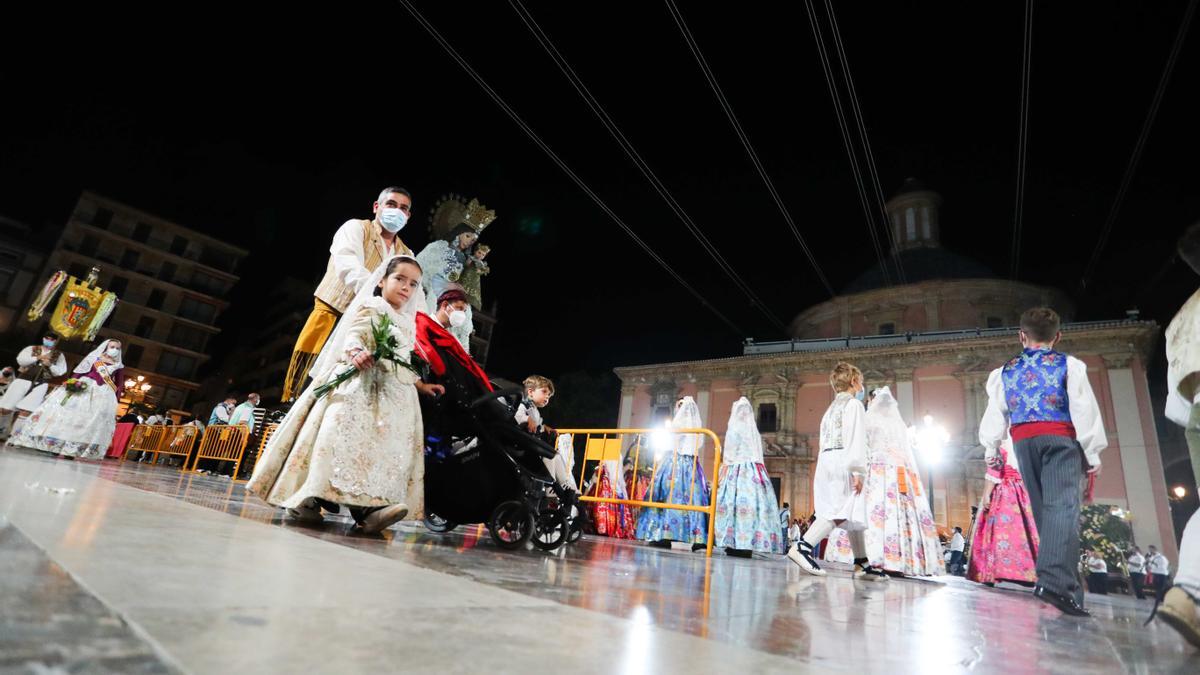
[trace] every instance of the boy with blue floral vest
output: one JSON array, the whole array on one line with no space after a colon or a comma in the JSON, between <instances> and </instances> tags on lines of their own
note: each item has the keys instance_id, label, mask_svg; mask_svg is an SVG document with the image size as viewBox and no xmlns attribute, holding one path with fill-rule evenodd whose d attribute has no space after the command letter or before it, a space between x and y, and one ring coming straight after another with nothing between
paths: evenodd
<instances>
[{"instance_id":1,"label":"boy with blue floral vest","mask_svg":"<svg viewBox=\"0 0 1200 675\"><path fill-rule=\"evenodd\" d=\"M1083 605L1083 591L1078 577L1081 480L1085 471L1098 478L1101 469L1100 454L1107 442L1100 410L1088 380L1086 365L1080 360L1054 349L1061 337L1059 317L1051 308L1040 307L1027 310L1021 318L1019 335L1023 352L990 374L986 388L990 401L980 426L979 438L989 462L997 455L997 446L1010 433L1022 476L1027 489L1041 541L1037 557L1037 584L1033 595L1069 615L1089 616Z\"/></svg>"}]
</instances>

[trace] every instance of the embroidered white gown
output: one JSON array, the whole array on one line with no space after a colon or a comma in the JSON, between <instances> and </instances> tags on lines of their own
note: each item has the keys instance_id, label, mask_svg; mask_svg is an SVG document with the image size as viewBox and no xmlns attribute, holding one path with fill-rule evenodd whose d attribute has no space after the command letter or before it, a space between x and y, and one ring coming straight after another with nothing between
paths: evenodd
<instances>
[{"instance_id":1,"label":"embroidered white gown","mask_svg":"<svg viewBox=\"0 0 1200 675\"><path fill-rule=\"evenodd\" d=\"M248 489L273 505L292 508L312 496L348 506L378 507L402 502L410 508L408 519L423 518L424 478L423 427L415 384L419 378L409 369L387 362L378 362L318 400L312 390L351 367L348 352L358 346L373 352L372 324L385 314L393 321L392 332L399 342L398 357L407 360L414 344L415 332L411 314L406 320L380 296L367 299L354 315L342 319L352 321L344 349L335 363L317 376L299 398L269 441L248 484Z\"/></svg>"}]
</instances>

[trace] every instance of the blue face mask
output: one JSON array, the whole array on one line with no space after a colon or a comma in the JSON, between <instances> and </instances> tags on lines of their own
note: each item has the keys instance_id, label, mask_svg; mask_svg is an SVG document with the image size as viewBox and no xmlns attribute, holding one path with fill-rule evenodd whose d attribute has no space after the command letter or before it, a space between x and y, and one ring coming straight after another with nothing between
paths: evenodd
<instances>
[{"instance_id":1,"label":"blue face mask","mask_svg":"<svg viewBox=\"0 0 1200 675\"><path fill-rule=\"evenodd\" d=\"M48 339L43 339L43 346L49 349L53 349L56 347L57 341Z\"/></svg>"},{"instance_id":2,"label":"blue face mask","mask_svg":"<svg viewBox=\"0 0 1200 675\"><path fill-rule=\"evenodd\" d=\"M855 393L855 398L861 402L865 401L865 389L861 389Z\"/></svg>"}]
</instances>

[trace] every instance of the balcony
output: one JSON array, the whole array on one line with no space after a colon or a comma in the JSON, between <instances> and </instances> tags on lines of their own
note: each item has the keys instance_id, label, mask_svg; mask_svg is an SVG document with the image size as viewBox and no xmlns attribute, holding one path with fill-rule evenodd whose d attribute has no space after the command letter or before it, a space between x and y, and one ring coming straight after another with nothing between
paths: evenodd
<instances>
[{"instance_id":1,"label":"balcony","mask_svg":"<svg viewBox=\"0 0 1200 675\"><path fill-rule=\"evenodd\" d=\"M88 256L76 250L66 243L62 243L59 250L66 254L69 259L79 261L88 267L92 266L97 262L105 262L125 276L146 281L154 285L181 292L203 296L210 299L222 309L228 306L229 302L217 296L213 296L206 293L189 288L177 282L164 281L156 276L128 269L121 268L119 264L105 258ZM60 266L64 269L69 265L64 263Z\"/></svg>"},{"instance_id":2,"label":"balcony","mask_svg":"<svg viewBox=\"0 0 1200 675\"><path fill-rule=\"evenodd\" d=\"M204 253L192 256L180 255L171 252L169 244L162 248L86 223L74 216L69 222L61 243L64 248L67 246L66 237L72 226L85 233L91 234L103 239L120 242L127 247L139 249L165 259L174 261L192 268L202 268L218 277L224 277L231 283L236 282L239 277L232 272L210 264L217 263L227 267L236 267L237 258L234 253L224 254L207 254L210 247L206 247Z\"/></svg>"}]
</instances>

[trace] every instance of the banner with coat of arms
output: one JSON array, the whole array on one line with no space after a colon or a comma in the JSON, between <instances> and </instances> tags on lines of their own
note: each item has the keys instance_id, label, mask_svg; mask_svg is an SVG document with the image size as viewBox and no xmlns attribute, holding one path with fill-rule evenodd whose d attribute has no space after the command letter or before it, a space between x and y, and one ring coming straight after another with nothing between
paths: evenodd
<instances>
[{"instance_id":1,"label":"banner with coat of arms","mask_svg":"<svg viewBox=\"0 0 1200 675\"><path fill-rule=\"evenodd\" d=\"M30 322L39 320L55 296L61 289L61 294L49 320L50 328L65 340L80 338L86 341L92 341L115 308L118 299L114 293L105 291L96 284L98 269L94 268L86 280L81 280L59 271L52 276L35 299L27 315Z\"/></svg>"}]
</instances>

